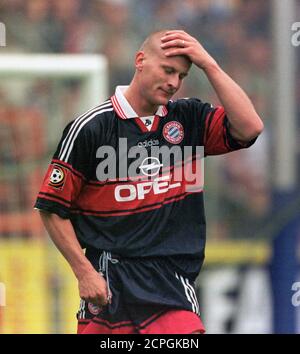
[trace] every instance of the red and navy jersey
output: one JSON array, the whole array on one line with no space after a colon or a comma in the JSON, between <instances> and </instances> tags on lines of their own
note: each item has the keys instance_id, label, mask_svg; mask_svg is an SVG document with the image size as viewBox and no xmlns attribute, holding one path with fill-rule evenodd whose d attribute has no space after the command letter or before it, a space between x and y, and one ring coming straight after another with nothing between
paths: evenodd
<instances>
[{"instance_id":1,"label":"red and navy jersey","mask_svg":"<svg viewBox=\"0 0 300 354\"><path fill-rule=\"evenodd\" d=\"M205 237L205 218L203 198L203 190L189 191L184 180L180 183L173 183L172 179L179 163L172 162L166 167L168 178L160 174L149 182L148 177L140 178L130 175L126 177L120 175L118 168L113 167L126 162L130 164L132 159L127 153L131 147L142 147L149 151L152 146L182 147L191 146L193 151L189 161L191 168L195 160L195 146L203 146L205 155L217 155L250 146L254 141L242 145L231 136L226 115L222 107L216 107L193 98L171 101L165 106L160 106L155 116L144 119L138 118L123 95L121 89L117 87L116 94L102 104L90 110L67 125L47 172L36 202L35 207L71 220L78 239L83 247L90 247L100 250L106 250L124 257L157 257L164 256L182 260L180 266L182 273L191 273L196 276L204 259ZM110 159L106 169L112 168L116 173L116 177L99 180L97 170L105 157L100 154L98 149L106 145L116 152L115 158ZM195 267L189 270L185 259L194 260ZM124 147L120 145L121 138L127 139L127 151L123 151Z\"/></svg>"}]
</instances>

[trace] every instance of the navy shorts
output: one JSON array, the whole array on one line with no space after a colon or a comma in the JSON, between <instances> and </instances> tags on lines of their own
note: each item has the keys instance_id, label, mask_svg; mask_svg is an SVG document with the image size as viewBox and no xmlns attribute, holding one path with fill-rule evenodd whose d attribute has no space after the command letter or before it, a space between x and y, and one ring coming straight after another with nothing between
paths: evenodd
<instances>
[{"instance_id":1,"label":"navy shorts","mask_svg":"<svg viewBox=\"0 0 300 354\"><path fill-rule=\"evenodd\" d=\"M78 333L177 333L185 334L197 331L203 333L205 330L200 318L199 306L193 282L175 270L173 264L168 257L150 257L132 258L120 257L107 252L87 249L86 256L97 271L101 271L106 280L112 296L111 304L101 307L97 306L82 300L77 314L78 324Z\"/></svg>"}]
</instances>

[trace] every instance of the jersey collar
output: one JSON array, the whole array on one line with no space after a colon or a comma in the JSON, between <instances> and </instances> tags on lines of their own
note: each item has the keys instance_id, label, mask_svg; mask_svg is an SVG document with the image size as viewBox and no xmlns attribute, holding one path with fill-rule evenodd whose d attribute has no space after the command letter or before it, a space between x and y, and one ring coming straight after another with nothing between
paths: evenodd
<instances>
[{"instance_id":1,"label":"jersey collar","mask_svg":"<svg viewBox=\"0 0 300 354\"><path fill-rule=\"evenodd\" d=\"M120 118L125 119L133 118L137 118L138 116L133 109L127 100L124 95L124 93L128 87L129 86L117 86L115 92L115 93L111 98L111 99L114 109ZM162 117L166 116L168 112L166 106L160 105L162 106L159 106L157 111L155 115Z\"/></svg>"}]
</instances>

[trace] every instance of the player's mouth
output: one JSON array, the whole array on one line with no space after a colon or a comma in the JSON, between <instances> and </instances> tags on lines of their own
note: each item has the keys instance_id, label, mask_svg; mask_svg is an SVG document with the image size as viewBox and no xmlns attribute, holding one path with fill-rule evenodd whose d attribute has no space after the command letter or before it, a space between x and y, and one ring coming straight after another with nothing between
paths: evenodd
<instances>
[{"instance_id":1,"label":"player's mouth","mask_svg":"<svg viewBox=\"0 0 300 354\"><path fill-rule=\"evenodd\" d=\"M169 99L170 98L174 95L175 92L173 91L165 90L161 88L159 90L162 92L165 97Z\"/></svg>"}]
</instances>

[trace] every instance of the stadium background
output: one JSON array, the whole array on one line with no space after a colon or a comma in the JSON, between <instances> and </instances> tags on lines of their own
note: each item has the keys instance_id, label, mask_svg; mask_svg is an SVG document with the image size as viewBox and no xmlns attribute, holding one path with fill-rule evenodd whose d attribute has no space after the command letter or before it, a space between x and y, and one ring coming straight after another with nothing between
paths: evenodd
<instances>
[{"instance_id":1,"label":"stadium background","mask_svg":"<svg viewBox=\"0 0 300 354\"><path fill-rule=\"evenodd\" d=\"M222 66L248 93L265 124L265 131L252 149L220 157L207 159L205 176L208 243L205 265L197 282L201 311L209 333L300 333L300 325L298 287L291 288L299 280L300 197L299 190L299 148L296 142L282 161L288 160L289 165L281 167L288 173L289 167L294 173L290 182L283 186L278 183L278 137L283 129L278 122L277 90L286 80L276 81L276 69L279 56L287 56L285 49L277 53L275 39L276 25L274 10L276 0L197 0L12 0L0 2L0 20L6 27L6 47L0 47L0 63L9 54L19 55L46 54L101 54L107 59L108 81L103 78L103 92L112 93L116 84L128 84L133 73L133 54L150 31L161 28L183 28L197 38ZM47 165L66 123L90 106L83 80L75 77L20 76L2 70L0 74L0 284L0 333L73 333L75 329L75 312L78 306L77 285L67 264L54 248L32 207ZM294 122L282 144L299 139L300 60L300 47L293 48L290 39L282 47L290 46L294 61L291 85L293 111L283 110L292 114L279 117L282 122ZM219 104L204 75L193 70L177 95L199 97L214 104ZM300 1L287 0L294 8L292 22L300 21ZM292 38L291 23L286 23L288 33ZM291 64L287 62L286 70L291 69Z\"/></svg>"}]
</instances>

